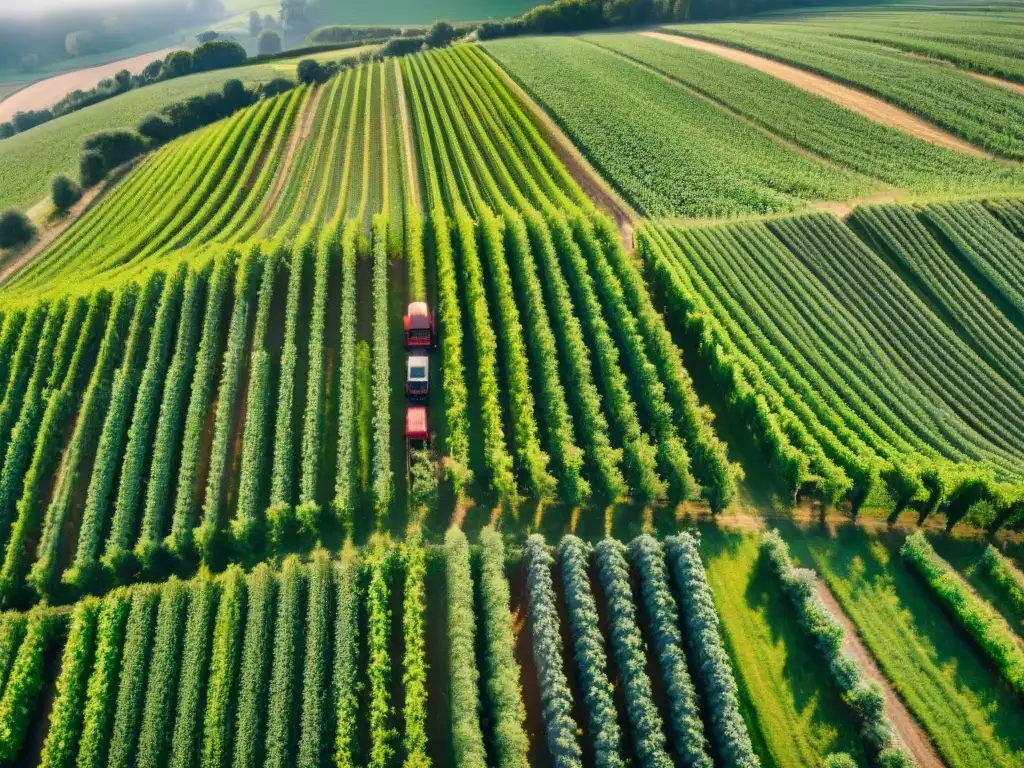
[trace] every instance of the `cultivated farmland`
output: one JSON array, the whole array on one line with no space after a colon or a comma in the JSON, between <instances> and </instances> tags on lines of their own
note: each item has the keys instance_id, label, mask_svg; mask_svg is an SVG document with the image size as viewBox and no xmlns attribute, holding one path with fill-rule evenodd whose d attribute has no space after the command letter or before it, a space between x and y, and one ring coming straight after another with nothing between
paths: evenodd
<instances>
[{"instance_id":1,"label":"cultivated farmland","mask_svg":"<svg viewBox=\"0 0 1024 768\"><path fill-rule=\"evenodd\" d=\"M0 763L53 766L575 766L868 768L1022 766L1024 447L1024 206L1015 137L1015 43L993 25L1020 21L1015 10L904 10L805 12L743 24L690 24L565 36L508 35L524 28L489 24L472 37L326 71L305 65L301 83L147 151L36 243L13 252L0 277ZM885 119L863 106L887 99ZM786 59L786 75L761 62Z\"/></svg>"}]
</instances>

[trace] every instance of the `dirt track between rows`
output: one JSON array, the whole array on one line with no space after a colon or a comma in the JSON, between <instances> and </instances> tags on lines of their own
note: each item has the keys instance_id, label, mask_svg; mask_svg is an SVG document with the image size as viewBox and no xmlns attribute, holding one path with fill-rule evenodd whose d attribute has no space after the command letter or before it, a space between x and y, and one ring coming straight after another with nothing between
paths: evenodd
<instances>
[{"instance_id":1,"label":"dirt track between rows","mask_svg":"<svg viewBox=\"0 0 1024 768\"><path fill-rule=\"evenodd\" d=\"M898 697L890 684L876 664L874 659L858 635L855 626L846 614L825 583L819 578L817 582L817 595L828 611L837 619L844 629L844 649L870 680L878 682L884 691L888 715L898 739L913 759L917 768L943 768L943 762L925 733Z\"/></svg>"},{"instance_id":2,"label":"dirt track between rows","mask_svg":"<svg viewBox=\"0 0 1024 768\"><path fill-rule=\"evenodd\" d=\"M102 65L73 71L56 75L26 86L15 92L0 102L0 122L8 121L18 111L38 110L51 106L68 94L78 89L85 90L95 87L101 80L112 77L119 71L126 69L133 74L139 73L152 61L166 57L170 52L180 49L181 45L172 47Z\"/></svg>"},{"instance_id":3,"label":"dirt track between rows","mask_svg":"<svg viewBox=\"0 0 1024 768\"><path fill-rule=\"evenodd\" d=\"M632 251L635 214L629 207L607 184L548 114L501 66L496 69L503 81L530 116L544 138L574 179L595 205L609 213L616 223L623 246L627 251Z\"/></svg>"},{"instance_id":4,"label":"dirt track between rows","mask_svg":"<svg viewBox=\"0 0 1024 768\"><path fill-rule=\"evenodd\" d=\"M303 114L297 117L292 129L292 134L285 155L275 173L274 183L267 197L262 210L262 221L266 221L273 214L290 174L299 146L308 139L312 128L312 124L324 91L324 86L318 86L308 99L304 107Z\"/></svg>"},{"instance_id":5,"label":"dirt track between rows","mask_svg":"<svg viewBox=\"0 0 1024 768\"><path fill-rule=\"evenodd\" d=\"M748 52L698 39L651 31L639 33L648 37L712 54L751 67L805 91L826 99L878 123L939 146L973 155L992 158L992 155L926 121L879 98L805 70Z\"/></svg>"},{"instance_id":6,"label":"dirt track between rows","mask_svg":"<svg viewBox=\"0 0 1024 768\"><path fill-rule=\"evenodd\" d=\"M415 146L404 86L402 71L399 63L400 59L396 57L394 62L399 110L402 126L402 132L404 149L402 154L405 160L405 173L408 180L411 202L414 209L419 210L421 206L418 175L416 171L416 163Z\"/></svg>"}]
</instances>

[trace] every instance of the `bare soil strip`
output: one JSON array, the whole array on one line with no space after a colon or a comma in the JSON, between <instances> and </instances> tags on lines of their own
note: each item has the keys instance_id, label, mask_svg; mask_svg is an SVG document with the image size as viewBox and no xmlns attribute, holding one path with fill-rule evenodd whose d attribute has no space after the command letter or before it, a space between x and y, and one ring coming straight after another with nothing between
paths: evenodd
<instances>
[{"instance_id":1,"label":"bare soil strip","mask_svg":"<svg viewBox=\"0 0 1024 768\"><path fill-rule=\"evenodd\" d=\"M73 91L93 88L103 79L112 77L121 70L127 70L133 74L137 74L153 61L165 58L170 52L180 49L181 45L171 47L97 66L58 74L23 86L0 101L0 122L7 121L18 111L38 110L51 106Z\"/></svg>"},{"instance_id":2,"label":"bare soil strip","mask_svg":"<svg viewBox=\"0 0 1024 768\"><path fill-rule=\"evenodd\" d=\"M499 64L497 69L504 82L527 112L556 155L590 199L599 207L607 211L616 222L623 247L630 252L633 247L634 220L640 218L597 172L545 110L529 96L526 92Z\"/></svg>"},{"instance_id":3,"label":"bare soil strip","mask_svg":"<svg viewBox=\"0 0 1024 768\"><path fill-rule=\"evenodd\" d=\"M274 183L262 209L261 221L265 221L272 214L283 191L288 178L299 146L307 140L311 132L313 120L317 112L319 103L324 91L324 87L318 86L305 105L305 110L301 118L301 124L295 127L285 155L276 171Z\"/></svg>"},{"instance_id":4,"label":"bare soil strip","mask_svg":"<svg viewBox=\"0 0 1024 768\"><path fill-rule=\"evenodd\" d=\"M990 158L994 156L920 118L890 104L879 98L813 73L775 60L730 47L692 38L657 32L641 32L645 36L712 54L749 66L808 92L826 99L862 115L871 120L940 146L969 154Z\"/></svg>"},{"instance_id":5,"label":"bare soil strip","mask_svg":"<svg viewBox=\"0 0 1024 768\"><path fill-rule=\"evenodd\" d=\"M400 115L403 129L404 155L406 166L406 177L408 181L411 201L415 210L421 210L419 183L415 161L415 146L413 140L412 128L407 104L402 73L399 63L400 59L396 57L394 61Z\"/></svg>"},{"instance_id":6,"label":"bare soil strip","mask_svg":"<svg viewBox=\"0 0 1024 768\"><path fill-rule=\"evenodd\" d=\"M855 626L846 614L825 583L819 578L817 582L818 597L843 627L845 636L844 649L863 671L868 678L879 683L885 694L888 715L892 723L898 739L913 759L917 768L943 768L944 764L926 734L904 705L880 670L859 636Z\"/></svg>"},{"instance_id":7,"label":"bare soil strip","mask_svg":"<svg viewBox=\"0 0 1024 768\"><path fill-rule=\"evenodd\" d=\"M53 225L43 230L40 236L25 250L14 253L12 258L0 267L0 286L4 283L56 241L66 230L92 208L126 176L130 170L138 164L137 160L124 164L102 183L84 191L81 198L70 208L66 215Z\"/></svg>"}]
</instances>

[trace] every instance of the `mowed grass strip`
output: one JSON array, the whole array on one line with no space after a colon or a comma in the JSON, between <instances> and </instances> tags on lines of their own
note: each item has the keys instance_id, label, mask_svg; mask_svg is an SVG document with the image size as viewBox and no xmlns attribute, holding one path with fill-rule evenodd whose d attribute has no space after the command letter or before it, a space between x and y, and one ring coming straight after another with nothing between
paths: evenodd
<instances>
[{"instance_id":1,"label":"mowed grass strip","mask_svg":"<svg viewBox=\"0 0 1024 768\"><path fill-rule=\"evenodd\" d=\"M930 590L898 554L902 536L874 537L851 525L840 529L834 537L804 534L792 527L781 530L800 565L816 568L845 610L893 687L928 734L950 768L985 766L1024 766L1024 705L1001 679L972 640L945 612Z\"/></svg>"},{"instance_id":2,"label":"mowed grass strip","mask_svg":"<svg viewBox=\"0 0 1024 768\"><path fill-rule=\"evenodd\" d=\"M837 751L851 754L860 766L868 765L851 712L830 681L819 652L797 622L797 615L778 581L761 559L757 535L732 532L709 526L701 529L703 555L739 688L742 711L763 767L819 766L827 755Z\"/></svg>"}]
</instances>

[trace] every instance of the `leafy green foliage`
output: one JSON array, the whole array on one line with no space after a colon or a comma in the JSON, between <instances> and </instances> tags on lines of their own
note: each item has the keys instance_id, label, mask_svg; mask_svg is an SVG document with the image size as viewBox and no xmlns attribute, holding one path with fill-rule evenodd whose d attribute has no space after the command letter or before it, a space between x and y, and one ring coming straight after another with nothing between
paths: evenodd
<instances>
[{"instance_id":1,"label":"leafy green foliage","mask_svg":"<svg viewBox=\"0 0 1024 768\"><path fill-rule=\"evenodd\" d=\"M402 559L405 577L403 600L402 633L405 646L402 680L405 698L403 713L403 733L402 742L406 757L402 765L406 768L427 768L430 764L427 748L427 735L428 699L425 624L426 590L426 553L417 534L402 549Z\"/></svg>"},{"instance_id":2,"label":"leafy green foliage","mask_svg":"<svg viewBox=\"0 0 1024 768\"><path fill-rule=\"evenodd\" d=\"M236 687L241 641L241 629L246 601L246 584L243 572L238 566L231 566L223 576L220 598L214 623L200 759L201 768L222 768L227 765L231 753L232 735L232 703Z\"/></svg>"},{"instance_id":3,"label":"leafy green foliage","mask_svg":"<svg viewBox=\"0 0 1024 768\"><path fill-rule=\"evenodd\" d=\"M52 616L42 612L29 618L27 622L24 637L19 646L0 701L0 759L14 762L26 738L37 698L43 685L44 665L44 655L57 629L57 620Z\"/></svg>"}]
</instances>

